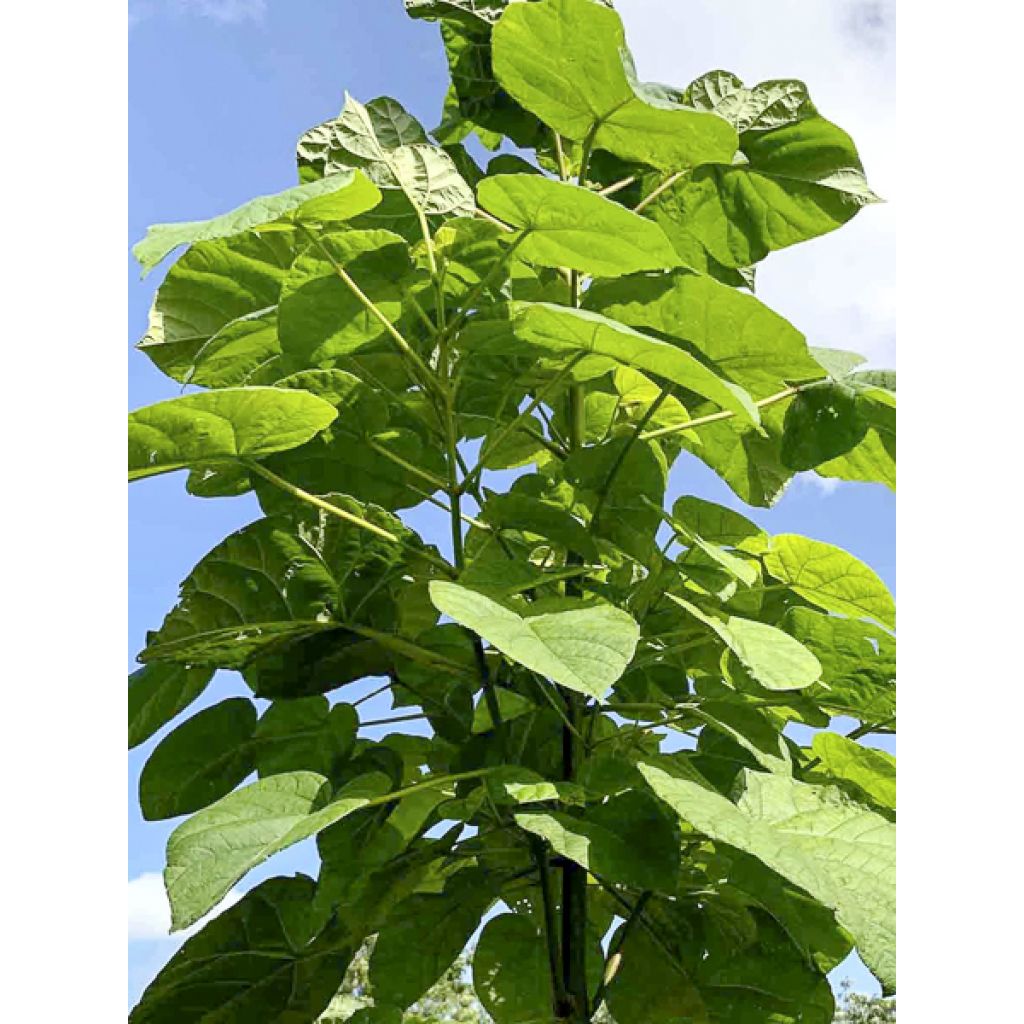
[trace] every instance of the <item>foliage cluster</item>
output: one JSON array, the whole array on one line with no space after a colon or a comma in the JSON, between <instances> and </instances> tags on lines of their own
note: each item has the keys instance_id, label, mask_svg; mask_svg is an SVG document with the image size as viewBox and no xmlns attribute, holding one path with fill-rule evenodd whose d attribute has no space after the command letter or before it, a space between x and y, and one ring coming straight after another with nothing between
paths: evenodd
<instances>
[{"instance_id":1,"label":"foliage cluster","mask_svg":"<svg viewBox=\"0 0 1024 1024\"><path fill-rule=\"evenodd\" d=\"M855 947L888 991L894 989L894 759L857 741L895 728L895 602L876 573L842 549L798 535L771 536L736 510L687 494L665 507L670 468L687 453L713 469L746 504L768 507L798 471L895 486L895 378L845 351L818 348L753 295L756 265L771 252L833 231L875 200L850 137L819 114L800 81L744 82L717 70L680 89L639 80L612 7L590 0L406 0L410 15L438 22L452 76L442 124L431 135L392 98L347 99L339 116L302 134L297 147L298 185L206 221L154 226L134 250L146 273L183 245L158 290L141 351L188 393L129 414L129 479L187 469L187 491L206 500L255 492L263 516L216 545L182 582L179 602L150 634L129 685L129 743L143 743L193 703L218 669L239 672L253 693L193 713L158 742L141 775L139 802L148 820L185 817L169 839L165 876L175 930L197 923L259 863L315 836L320 874L266 880L188 939L132 1011L133 1024L300 1024L324 1013L363 942L376 936L367 972L382 1000L351 1018L359 1024L393 1024L441 978L481 927L472 962L474 992L497 1024L591 1021L606 1008L619 1024L829 1024L835 1003L825 975ZM430 735L367 739L345 687L379 677L397 708L423 715ZM402 515L426 502L445 511L452 535L443 550L419 537ZM498 153L482 168L464 146L470 134ZM847 736L828 729L837 715L859 723ZM792 739L793 724L815 732L808 746Z\"/></svg>"},{"instance_id":2,"label":"foliage cluster","mask_svg":"<svg viewBox=\"0 0 1024 1024\"><path fill-rule=\"evenodd\" d=\"M471 950L458 958L422 999L407 1011L403 1018L403 1024L494 1024L474 994L470 980L472 956ZM341 1024L351 1018L357 1010L373 1005L372 987L369 980L368 960L372 947L372 939L356 955L349 968L341 989L317 1024ZM847 978L840 984L834 1024L896 1024L895 998L871 996L853 991ZM594 1017L596 1024L615 1024L604 1005Z\"/></svg>"}]
</instances>

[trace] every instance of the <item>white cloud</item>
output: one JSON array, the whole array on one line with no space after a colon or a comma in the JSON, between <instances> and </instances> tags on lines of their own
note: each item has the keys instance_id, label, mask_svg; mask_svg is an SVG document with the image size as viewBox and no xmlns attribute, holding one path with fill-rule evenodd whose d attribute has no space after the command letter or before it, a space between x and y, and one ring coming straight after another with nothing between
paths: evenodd
<instances>
[{"instance_id":1,"label":"white cloud","mask_svg":"<svg viewBox=\"0 0 1024 1024\"><path fill-rule=\"evenodd\" d=\"M179 943L201 929L207 921L240 900L243 894L233 889L209 915L184 931L170 934L171 916L162 876L155 872L146 872L128 881L128 942L160 940Z\"/></svg>"},{"instance_id":2,"label":"white cloud","mask_svg":"<svg viewBox=\"0 0 1024 1024\"><path fill-rule=\"evenodd\" d=\"M245 21L259 21L266 13L266 0L177 0L179 7L221 23L237 23Z\"/></svg>"},{"instance_id":3,"label":"white cloud","mask_svg":"<svg viewBox=\"0 0 1024 1024\"><path fill-rule=\"evenodd\" d=\"M660 0L616 0L642 79L682 85L711 68L731 69L750 84L773 78L799 78L806 82L818 109L855 138L871 186L889 202L866 208L841 229L816 240L771 254L758 269L758 297L787 317L806 334L811 345L859 350L875 366L895 366L895 247L897 188L893 0L775 0L769 5L760 0L694 0L670 4Z\"/></svg>"},{"instance_id":4,"label":"white cloud","mask_svg":"<svg viewBox=\"0 0 1024 1024\"><path fill-rule=\"evenodd\" d=\"M794 485L812 488L820 492L823 497L828 497L835 493L844 481L838 479L822 477L812 472L797 473L793 481Z\"/></svg>"},{"instance_id":5,"label":"white cloud","mask_svg":"<svg viewBox=\"0 0 1024 1024\"><path fill-rule=\"evenodd\" d=\"M257 22L262 20L267 10L267 0L129 0L128 11L128 28L132 29L141 22L156 14L162 9L169 8L179 13L193 14L223 24L238 24L244 22Z\"/></svg>"}]
</instances>

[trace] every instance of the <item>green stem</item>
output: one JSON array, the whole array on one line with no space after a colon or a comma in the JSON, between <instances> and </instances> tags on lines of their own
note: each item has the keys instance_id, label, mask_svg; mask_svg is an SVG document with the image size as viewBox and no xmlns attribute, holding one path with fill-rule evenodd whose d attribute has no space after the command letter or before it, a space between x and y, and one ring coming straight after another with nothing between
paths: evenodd
<instances>
[{"instance_id":1,"label":"green stem","mask_svg":"<svg viewBox=\"0 0 1024 1024\"><path fill-rule=\"evenodd\" d=\"M421 379L421 383L429 390L437 390L437 384L431 371L406 339L389 319L363 291L355 281L337 261L316 235L300 222L299 226L327 260L336 274L359 301L384 328L395 342L401 352L416 369Z\"/></svg>"},{"instance_id":2,"label":"green stem","mask_svg":"<svg viewBox=\"0 0 1024 1024\"><path fill-rule=\"evenodd\" d=\"M587 1024L591 1019L587 978L587 870L567 858L562 865L562 959L563 981L567 997L568 1020L576 1024ZM562 773L565 780L571 782L577 780L585 750L580 730L584 709L584 697L566 689L563 693L567 720L562 733ZM581 450L585 444L586 424L584 386L573 382L569 390L570 453ZM580 302L580 276L574 269L570 274L570 305L578 309ZM566 582L566 595L579 595L583 590L576 579ZM577 552L568 552L567 565L582 565L584 558ZM580 178L582 183L589 154L585 145Z\"/></svg>"},{"instance_id":3,"label":"green stem","mask_svg":"<svg viewBox=\"0 0 1024 1024\"><path fill-rule=\"evenodd\" d=\"M648 408L632 433L621 448L610 468L599 494L590 525L590 532L596 533L601 514L605 506L608 494L629 452L637 441L642 435L644 429L670 394L671 386L665 386Z\"/></svg>"},{"instance_id":4,"label":"green stem","mask_svg":"<svg viewBox=\"0 0 1024 1024\"><path fill-rule=\"evenodd\" d=\"M731 409L718 412L687 421L644 433L638 436L640 440L649 440L692 429L711 423L729 419L736 415ZM806 389L811 384L803 384L788 387L753 404L759 409L767 407L791 397ZM817 380L814 384L821 384Z\"/></svg>"},{"instance_id":5,"label":"green stem","mask_svg":"<svg viewBox=\"0 0 1024 1024\"><path fill-rule=\"evenodd\" d=\"M560 1013L567 1003L567 996L561 972L558 930L558 924L555 911L555 902L551 882L547 844L536 836L530 835L530 843L539 876L544 916L546 945L554 998L555 1013Z\"/></svg>"},{"instance_id":6,"label":"green stem","mask_svg":"<svg viewBox=\"0 0 1024 1024\"><path fill-rule=\"evenodd\" d=\"M432 485L435 490L443 490L447 487L444 481L425 470L409 462L402 457L394 453L371 437L367 437L368 446L382 456L405 470Z\"/></svg>"},{"instance_id":7,"label":"green stem","mask_svg":"<svg viewBox=\"0 0 1024 1024\"><path fill-rule=\"evenodd\" d=\"M256 461L244 459L242 463L247 469L258 474L280 489L296 498L349 523L357 526L393 543L402 543L402 539L389 531L308 492L277 475Z\"/></svg>"},{"instance_id":8,"label":"green stem","mask_svg":"<svg viewBox=\"0 0 1024 1024\"><path fill-rule=\"evenodd\" d=\"M352 702L351 706L355 708L390 689L391 683L389 683L377 688L359 699Z\"/></svg>"},{"instance_id":9,"label":"green stem","mask_svg":"<svg viewBox=\"0 0 1024 1024\"><path fill-rule=\"evenodd\" d=\"M370 807L383 805L424 790L447 784L482 777L492 773L497 769L490 767L429 779L389 793L381 797L370 800L363 806Z\"/></svg>"},{"instance_id":10,"label":"green stem","mask_svg":"<svg viewBox=\"0 0 1024 1024\"><path fill-rule=\"evenodd\" d=\"M634 213L640 213L683 177L689 171L683 170L671 174L634 208Z\"/></svg>"},{"instance_id":11,"label":"green stem","mask_svg":"<svg viewBox=\"0 0 1024 1024\"><path fill-rule=\"evenodd\" d=\"M623 949L627 940L639 922L644 909L653 894L650 890L645 890L640 896L634 906L609 953L602 979L593 1000L592 1007L595 1012L605 1000L607 989L613 980L619 969L621 963Z\"/></svg>"},{"instance_id":12,"label":"green stem","mask_svg":"<svg viewBox=\"0 0 1024 1024\"><path fill-rule=\"evenodd\" d=\"M635 176L629 176L614 183L600 190L598 194L605 197L612 195L630 186L637 180Z\"/></svg>"},{"instance_id":13,"label":"green stem","mask_svg":"<svg viewBox=\"0 0 1024 1024\"><path fill-rule=\"evenodd\" d=\"M422 720L428 717L423 714L407 714L409 715L396 716L388 718L367 721L358 723L360 729L368 727L388 725L403 722L417 720Z\"/></svg>"},{"instance_id":14,"label":"green stem","mask_svg":"<svg viewBox=\"0 0 1024 1024\"><path fill-rule=\"evenodd\" d=\"M261 464L253 460L243 459L242 464L249 470L258 474L275 486L294 497L308 504L391 542L400 544L408 550L439 568L447 575L452 577L456 575L451 565L423 549L412 546L403 538L300 488L274 473Z\"/></svg>"},{"instance_id":15,"label":"green stem","mask_svg":"<svg viewBox=\"0 0 1024 1024\"><path fill-rule=\"evenodd\" d=\"M510 233L516 229L490 214L478 206L475 209L475 215L479 218L487 221L499 227L504 231Z\"/></svg>"},{"instance_id":16,"label":"green stem","mask_svg":"<svg viewBox=\"0 0 1024 1024\"><path fill-rule=\"evenodd\" d=\"M528 235L529 231L522 231L491 268L488 272L471 290L461 304L461 308L446 330L448 336L454 335L461 327L469 316L478 298L492 283Z\"/></svg>"},{"instance_id":17,"label":"green stem","mask_svg":"<svg viewBox=\"0 0 1024 1024\"><path fill-rule=\"evenodd\" d=\"M433 240L425 214L419 205L409 197L411 204L415 210L426 248L431 277L436 281L439 276L435 248Z\"/></svg>"},{"instance_id":18,"label":"green stem","mask_svg":"<svg viewBox=\"0 0 1024 1024\"><path fill-rule=\"evenodd\" d=\"M547 396L561 383L583 357L587 353L581 353L575 356L538 390L531 402L511 421L503 427L493 439L488 439L482 447L478 461L462 484L463 493L469 485L472 486L483 470L486 457L498 448L505 438L518 429L523 429L525 422L542 403Z\"/></svg>"}]
</instances>

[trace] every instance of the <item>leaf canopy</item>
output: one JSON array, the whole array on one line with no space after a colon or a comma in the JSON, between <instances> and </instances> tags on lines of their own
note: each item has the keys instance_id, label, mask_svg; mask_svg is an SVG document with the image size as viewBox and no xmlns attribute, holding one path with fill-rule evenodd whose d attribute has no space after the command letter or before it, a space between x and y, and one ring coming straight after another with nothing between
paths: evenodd
<instances>
[{"instance_id":1,"label":"leaf canopy","mask_svg":"<svg viewBox=\"0 0 1024 1024\"><path fill-rule=\"evenodd\" d=\"M610 1013L619 1024L830 1024L835 1006L827 977L855 946L888 989L895 985L893 898L895 763L876 738L895 732L895 601L878 573L848 552L805 536L771 534L745 506L771 507L798 473L895 487L895 375L842 348L824 348L752 293L768 254L835 229L875 200L850 136L818 114L803 83L784 78L749 87L728 71L711 71L684 88L641 80L616 13L604 0L405 0L410 16L438 23L451 78L440 125L429 133L395 97L345 98L339 115L303 132L295 149L299 184L208 221L155 226L135 250L146 272L185 245L157 288L141 348L179 396L129 414L129 479L187 469L186 492L209 501L243 496L258 511L192 567L169 614L149 632L129 684L129 746L158 737L139 782L143 816L173 823L165 875L175 929L198 928L144 994L131 1019L149 1024L295 1024L441 1017L438 983L501 1024L590 1024ZM318 876L248 881L272 856L314 840ZM722 504L679 490L692 455L732 490ZM237 672L250 692L186 714L217 672ZM200 925L226 899L239 901Z\"/></svg>"}]
</instances>

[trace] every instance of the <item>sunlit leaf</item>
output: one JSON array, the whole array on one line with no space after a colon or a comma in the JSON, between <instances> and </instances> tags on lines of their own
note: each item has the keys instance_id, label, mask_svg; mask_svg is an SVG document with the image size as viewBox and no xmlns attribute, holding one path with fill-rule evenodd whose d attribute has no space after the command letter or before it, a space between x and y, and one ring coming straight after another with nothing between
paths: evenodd
<instances>
[{"instance_id":1,"label":"sunlit leaf","mask_svg":"<svg viewBox=\"0 0 1024 1024\"><path fill-rule=\"evenodd\" d=\"M523 607L523 614L480 593L452 583L433 581L430 586L431 598L440 611L474 632L516 662L573 690L601 699L626 668L634 653L639 632L635 622L626 612L608 605L596 603L584 605L568 600Z\"/></svg>"},{"instance_id":2,"label":"sunlit leaf","mask_svg":"<svg viewBox=\"0 0 1024 1024\"><path fill-rule=\"evenodd\" d=\"M272 388L239 388L186 395L136 410L129 414L129 481L213 461L260 457L302 445L329 425L338 414L332 405L313 395L299 391L284 391Z\"/></svg>"},{"instance_id":3,"label":"sunlit leaf","mask_svg":"<svg viewBox=\"0 0 1024 1024\"><path fill-rule=\"evenodd\" d=\"M673 170L710 161L730 161L738 143L734 129L719 116L665 101L649 102L631 75L624 56L628 57L621 20L614 11L588 0L548 0L540 4L512 4L499 21L493 32L494 73L504 88L521 104L565 137L581 142L592 134L594 145L629 160Z\"/></svg>"},{"instance_id":4,"label":"sunlit leaf","mask_svg":"<svg viewBox=\"0 0 1024 1024\"><path fill-rule=\"evenodd\" d=\"M330 221L349 219L374 207L381 199L379 190L359 172L350 171L329 176L319 181L297 186L280 193L255 199L227 213L209 220L150 226L145 238L134 246L133 252L146 274L179 245L230 237L290 215L297 220Z\"/></svg>"}]
</instances>

